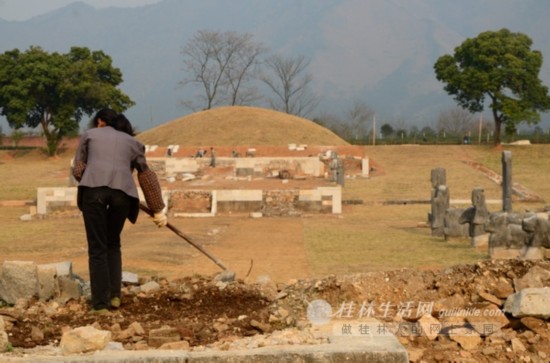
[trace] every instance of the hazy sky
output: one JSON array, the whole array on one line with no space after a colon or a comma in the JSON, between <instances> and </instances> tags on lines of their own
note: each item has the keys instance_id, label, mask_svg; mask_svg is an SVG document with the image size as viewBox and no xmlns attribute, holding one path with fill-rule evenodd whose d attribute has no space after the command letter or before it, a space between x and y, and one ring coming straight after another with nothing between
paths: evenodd
<instances>
[{"instance_id":1,"label":"hazy sky","mask_svg":"<svg viewBox=\"0 0 550 363\"><path fill-rule=\"evenodd\" d=\"M78 0L0 0L0 18L7 20L26 20L38 15L41 15L51 11L65 6ZM81 1L97 8L102 8L111 6L120 7L132 7L155 3L156 3L162 0L79 0Z\"/></svg>"}]
</instances>

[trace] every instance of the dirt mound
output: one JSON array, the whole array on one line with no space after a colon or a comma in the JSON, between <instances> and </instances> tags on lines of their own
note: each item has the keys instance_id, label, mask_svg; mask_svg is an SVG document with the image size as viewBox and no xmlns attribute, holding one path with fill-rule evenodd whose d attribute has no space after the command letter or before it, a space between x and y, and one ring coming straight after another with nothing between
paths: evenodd
<instances>
[{"instance_id":1,"label":"dirt mound","mask_svg":"<svg viewBox=\"0 0 550 363\"><path fill-rule=\"evenodd\" d=\"M113 333L113 339L122 343L126 349L157 349L150 332L164 327L188 342L191 350L210 348L226 350L244 348L235 344L240 340L272 335L284 330L293 329L295 335L315 329L308 318L311 302L322 299L333 308L329 325L338 321L361 322L360 306L365 303L373 305L373 315L383 323L413 323L419 319L418 314L403 315L397 318L400 305L407 303L433 302L434 309L430 314L443 321L437 314L443 308L482 309L498 303L497 294L504 301L504 294L512 294L516 280L534 269L550 270L550 261L492 260L435 271L407 269L310 280L301 280L276 285L268 281L261 284L246 284L240 280L226 285L204 277L196 276L174 281L158 280L160 287L159 291L147 293L132 293L132 287L125 287L122 306L108 315L95 316L90 314L85 301L71 301L65 305L32 301L25 306L7 307L0 309L0 316L4 317L11 344L16 348L13 354L22 354L24 348L59 343L63 329L91 324ZM519 319L506 315L506 323L501 330L479 337L477 344L467 347L441 332L434 340L422 335L396 333L399 340L416 358L428 361L544 361L544 357L550 357L549 321L535 318ZM142 332L124 333L137 323L142 327ZM464 324L454 319L453 324Z\"/></svg>"},{"instance_id":2,"label":"dirt mound","mask_svg":"<svg viewBox=\"0 0 550 363\"><path fill-rule=\"evenodd\" d=\"M241 106L229 106L198 112L166 123L141 133L136 137L145 144L194 146L203 145L226 146L255 145L286 146L290 143L316 145L349 145L345 141L329 130L309 120L277 111L261 108Z\"/></svg>"}]
</instances>

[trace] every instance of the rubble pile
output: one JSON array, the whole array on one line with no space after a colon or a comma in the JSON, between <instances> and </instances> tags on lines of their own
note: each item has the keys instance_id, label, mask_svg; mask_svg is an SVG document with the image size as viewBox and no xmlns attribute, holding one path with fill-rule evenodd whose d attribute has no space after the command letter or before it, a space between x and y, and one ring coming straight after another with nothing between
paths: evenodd
<instances>
[{"instance_id":1,"label":"rubble pile","mask_svg":"<svg viewBox=\"0 0 550 363\"><path fill-rule=\"evenodd\" d=\"M85 292L80 298L54 297L43 300L37 295L0 303L0 354L8 356L27 356L38 351L53 355L68 355L108 349L127 350L178 349L193 351L250 349L275 345L322 344L327 342L327 330L331 334L358 336L373 339L382 334L394 334L407 351L411 362L459 361L464 362L518 361L543 362L550 360L550 264L549 260L487 260L471 265L462 265L440 270L405 269L292 281L278 285L267 279L251 285L240 280L227 283L205 276L193 276L178 280L140 278L124 286L121 308L102 315L91 314ZM323 306L324 318L313 308Z\"/></svg>"}]
</instances>

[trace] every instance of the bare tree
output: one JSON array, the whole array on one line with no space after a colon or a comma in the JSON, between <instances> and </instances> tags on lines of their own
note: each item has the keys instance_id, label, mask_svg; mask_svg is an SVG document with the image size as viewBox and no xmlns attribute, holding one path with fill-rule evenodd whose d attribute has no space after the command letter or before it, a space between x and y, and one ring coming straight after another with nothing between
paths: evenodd
<instances>
[{"instance_id":1,"label":"bare tree","mask_svg":"<svg viewBox=\"0 0 550 363\"><path fill-rule=\"evenodd\" d=\"M253 93L247 90L246 84L250 79L255 65L259 56L264 50L262 44L253 42L251 34L239 34L235 32L226 32L222 33L217 31L199 30L182 51L185 68L189 76L179 83L185 86L191 84L198 86L204 93L199 98L204 109L210 109L215 106L226 102L231 105L240 104L250 101ZM183 104L192 109L196 109L192 100Z\"/></svg>"},{"instance_id":2,"label":"bare tree","mask_svg":"<svg viewBox=\"0 0 550 363\"><path fill-rule=\"evenodd\" d=\"M266 65L273 74L273 77L264 74L261 79L275 94L275 98L270 100L270 104L272 108L291 114L301 116L305 116L311 112L316 107L318 102L311 93L309 87L313 79L311 74L305 73L310 61L303 56L286 58L276 55L271 57L266 61Z\"/></svg>"},{"instance_id":3,"label":"bare tree","mask_svg":"<svg viewBox=\"0 0 550 363\"><path fill-rule=\"evenodd\" d=\"M314 122L328 129L333 132L340 137L346 140L350 140L352 137L353 131L349 123L345 122L337 116L329 113L323 113L313 119L313 123Z\"/></svg>"},{"instance_id":4,"label":"bare tree","mask_svg":"<svg viewBox=\"0 0 550 363\"><path fill-rule=\"evenodd\" d=\"M229 100L231 105L239 105L250 104L261 99L257 88L249 84L251 80L256 72L256 66L259 64L258 59L265 49L260 43L253 42L251 34L238 35L232 32L229 36L229 42L235 44L236 50L234 57L234 61L230 63L225 70L225 74L229 87Z\"/></svg>"},{"instance_id":5,"label":"bare tree","mask_svg":"<svg viewBox=\"0 0 550 363\"><path fill-rule=\"evenodd\" d=\"M440 112L437 123L437 131L443 131L450 135L460 136L465 134L473 128L475 122L474 117L469 111L459 107L456 107Z\"/></svg>"},{"instance_id":6,"label":"bare tree","mask_svg":"<svg viewBox=\"0 0 550 363\"><path fill-rule=\"evenodd\" d=\"M356 100L348 114L349 119L352 130L352 137L357 140L358 139L362 139L367 137L369 121L372 120L375 113L373 109L372 109L364 102Z\"/></svg>"}]
</instances>

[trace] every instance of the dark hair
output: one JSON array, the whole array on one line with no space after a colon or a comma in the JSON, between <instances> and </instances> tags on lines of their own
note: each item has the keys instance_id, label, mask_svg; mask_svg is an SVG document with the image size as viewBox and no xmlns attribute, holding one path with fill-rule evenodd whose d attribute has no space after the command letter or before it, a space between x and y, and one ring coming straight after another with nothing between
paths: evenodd
<instances>
[{"instance_id":1,"label":"dark hair","mask_svg":"<svg viewBox=\"0 0 550 363\"><path fill-rule=\"evenodd\" d=\"M132 136L135 134L134 129L130 121L126 118L124 114L118 114L112 122L107 122L108 125L111 126L117 130L128 134Z\"/></svg>"},{"instance_id":2,"label":"dark hair","mask_svg":"<svg viewBox=\"0 0 550 363\"><path fill-rule=\"evenodd\" d=\"M108 124L110 124L117 116L117 112L109 108L103 108L97 112L92 120L91 125L92 129L94 127L98 127L99 118Z\"/></svg>"}]
</instances>

